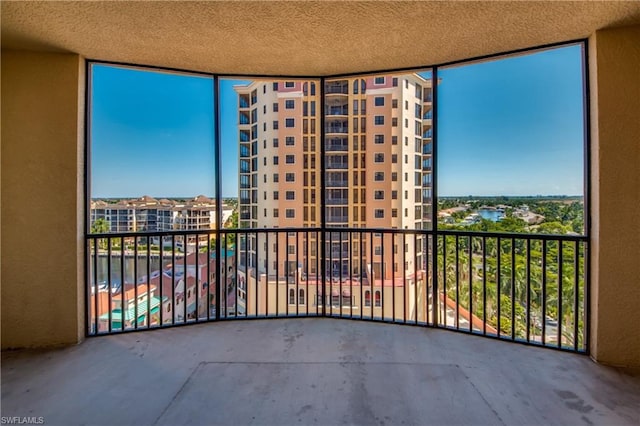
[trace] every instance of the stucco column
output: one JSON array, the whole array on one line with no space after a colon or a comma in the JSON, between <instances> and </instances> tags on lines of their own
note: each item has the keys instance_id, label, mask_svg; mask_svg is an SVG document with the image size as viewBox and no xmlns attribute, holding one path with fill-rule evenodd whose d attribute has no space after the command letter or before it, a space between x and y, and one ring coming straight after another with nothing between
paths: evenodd
<instances>
[{"instance_id":1,"label":"stucco column","mask_svg":"<svg viewBox=\"0 0 640 426\"><path fill-rule=\"evenodd\" d=\"M599 31L590 38L591 133L592 205L591 288L591 353L594 359L604 364L640 368L640 25Z\"/></svg>"},{"instance_id":2,"label":"stucco column","mask_svg":"<svg viewBox=\"0 0 640 426\"><path fill-rule=\"evenodd\" d=\"M84 167L84 61L77 55L3 50L1 60L2 104L1 191L2 311L2 349L78 343L84 335L83 209Z\"/></svg>"}]
</instances>

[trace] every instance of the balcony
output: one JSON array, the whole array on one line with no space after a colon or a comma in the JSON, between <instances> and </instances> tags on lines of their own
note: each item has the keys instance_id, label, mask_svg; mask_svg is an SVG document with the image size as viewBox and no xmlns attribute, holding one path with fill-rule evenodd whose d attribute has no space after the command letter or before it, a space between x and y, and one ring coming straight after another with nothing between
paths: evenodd
<instances>
[{"instance_id":1,"label":"balcony","mask_svg":"<svg viewBox=\"0 0 640 426\"><path fill-rule=\"evenodd\" d=\"M90 334L102 334L208 321L214 319L310 314L365 319L448 328L508 340L578 352L586 351L587 293L585 270L586 237L566 235L518 234L497 234L455 231L335 229L325 233L318 229L304 228L283 230L220 230L220 245L206 243L218 239L215 231L183 231L141 234L102 234L89 236L88 328ZM299 253L319 253L323 239L339 246L351 247L344 256L334 257L327 253L327 261L347 264L347 270L327 285L321 271ZM353 305L327 310L316 303L317 295L348 291ZM327 223L348 223L349 217L341 212L327 214ZM240 265L279 265L263 270L239 270ZM284 265L296 264L294 281L287 280ZM265 249L257 253L246 249L247 241ZM250 210L240 211L240 219L250 219ZM277 248L298 247L292 254ZM225 255L218 265L217 249ZM185 247L184 241L199 241ZM217 281L219 267L221 280Z\"/></svg>"},{"instance_id":2,"label":"balcony","mask_svg":"<svg viewBox=\"0 0 640 426\"><path fill-rule=\"evenodd\" d=\"M333 161L329 159L328 159L325 165L327 170L344 170L348 169L349 165L348 166L348 161L337 161Z\"/></svg>"},{"instance_id":3,"label":"balcony","mask_svg":"<svg viewBox=\"0 0 640 426\"><path fill-rule=\"evenodd\" d=\"M349 89L347 84L327 84L325 87L325 94L328 95L348 95L349 91Z\"/></svg>"},{"instance_id":4,"label":"balcony","mask_svg":"<svg viewBox=\"0 0 640 426\"><path fill-rule=\"evenodd\" d=\"M335 179L327 179L325 182L327 188L347 188L348 186L348 180L344 179L345 180Z\"/></svg>"},{"instance_id":5,"label":"balcony","mask_svg":"<svg viewBox=\"0 0 640 426\"><path fill-rule=\"evenodd\" d=\"M330 116L347 116L348 114L348 107L344 106L345 107L334 107L326 108L325 111L325 115Z\"/></svg>"},{"instance_id":6,"label":"balcony","mask_svg":"<svg viewBox=\"0 0 640 426\"><path fill-rule=\"evenodd\" d=\"M640 413L639 379L590 361L587 357L489 340L430 328L312 318L224 322L168 329L149 333L131 333L88 340L83 345L48 351L2 352L2 416L42 416L46 424L65 425L103 424L120 425L168 425L321 424L377 424L384 418L386 424L634 424Z\"/></svg>"},{"instance_id":7,"label":"balcony","mask_svg":"<svg viewBox=\"0 0 640 426\"><path fill-rule=\"evenodd\" d=\"M332 144L330 143L325 145L325 149L327 153L330 152L344 152L348 151L349 147L348 144Z\"/></svg>"},{"instance_id":8,"label":"balcony","mask_svg":"<svg viewBox=\"0 0 640 426\"><path fill-rule=\"evenodd\" d=\"M326 126L324 131L328 134L334 134L332 133L339 134L344 134L348 133L348 126Z\"/></svg>"}]
</instances>

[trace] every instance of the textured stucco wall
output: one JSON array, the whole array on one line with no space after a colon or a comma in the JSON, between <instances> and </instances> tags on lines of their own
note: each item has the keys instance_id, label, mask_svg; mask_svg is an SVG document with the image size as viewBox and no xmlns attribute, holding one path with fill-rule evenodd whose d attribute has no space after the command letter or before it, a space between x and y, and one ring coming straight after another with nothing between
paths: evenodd
<instances>
[{"instance_id":1,"label":"textured stucco wall","mask_svg":"<svg viewBox=\"0 0 640 426\"><path fill-rule=\"evenodd\" d=\"M84 294L82 290L83 276L82 238L83 214L83 141L84 67L79 55L19 52L2 50L2 101L1 193L2 237L2 349L77 343L82 337Z\"/></svg>"},{"instance_id":2,"label":"textured stucco wall","mask_svg":"<svg viewBox=\"0 0 640 426\"><path fill-rule=\"evenodd\" d=\"M640 274L639 270L640 252L640 26L598 31L591 39L590 52L592 127L592 250L591 254L592 270L592 355L599 363L640 368Z\"/></svg>"}]
</instances>

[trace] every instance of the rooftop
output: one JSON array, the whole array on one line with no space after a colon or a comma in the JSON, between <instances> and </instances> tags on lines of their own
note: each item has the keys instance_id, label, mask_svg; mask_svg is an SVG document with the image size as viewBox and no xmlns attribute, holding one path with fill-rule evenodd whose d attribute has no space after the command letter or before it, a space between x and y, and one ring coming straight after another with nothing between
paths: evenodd
<instances>
[{"instance_id":1,"label":"rooftop","mask_svg":"<svg viewBox=\"0 0 640 426\"><path fill-rule=\"evenodd\" d=\"M235 425L250 424L299 425L362 424L637 424L640 420L640 377L594 363L585 356L532 347L429 328L342 320L308 318L211 323L140 333L130 333L90 339L81 345L58 350L2 352L2 416L43 416L46 424L198 425L207 424Z\"/></svg>"}]
</instances>

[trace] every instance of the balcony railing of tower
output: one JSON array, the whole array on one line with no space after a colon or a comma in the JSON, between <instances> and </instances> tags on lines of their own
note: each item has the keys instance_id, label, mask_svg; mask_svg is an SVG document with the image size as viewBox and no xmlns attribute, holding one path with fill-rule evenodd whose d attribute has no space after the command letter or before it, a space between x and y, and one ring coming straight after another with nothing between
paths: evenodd
<instances>
[{"instance_id":1,"label":"balcony railing of tower","mask_svg":"<svg viewBox=\"0 0 640 426\"><path fill-rule=\"evenodd\" d=\"M326 133L348 133L348 126L326 126L325 129Z\"/></svg>"},{"instance_id":2,"label":"balcony railing of tower","mask_svg":"<svg viewBox=\"0 0 640 426\"><path fill-rule=\"evenodd\" d=\"M331 107L325 109L325 115L348 115L348 107Z\"/></svg>"},{"instance_id":3,"label":"balcony railing of tower","mask_svg":"<svg viewBox=\"0 0 640 426\"><path fill-rule=\"evenodd\" d=\"M326 316L417 325L442 328L583 353L587 348L588 292L586 265L588 241L584 236L392 229L328 228L190 230L147 233L109 233L87 235L87 329L90 336L237 318L268 318L298 316ZM326 258L322 259L322 244L327 244Z\"/></svg>"},{"instance_id":4,"label":"balcony railing of tower","mask_svg":"<svg viewBox=\"0 0 640 426\"><path fill-rule=\"evenodd\" d=\"M325 89L325 93L328 94L348 94L349 89L347 85L337 85L327 84Z\"/></svg>"}]
</instances>

